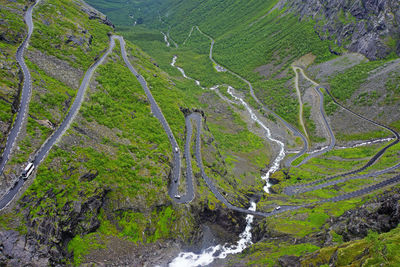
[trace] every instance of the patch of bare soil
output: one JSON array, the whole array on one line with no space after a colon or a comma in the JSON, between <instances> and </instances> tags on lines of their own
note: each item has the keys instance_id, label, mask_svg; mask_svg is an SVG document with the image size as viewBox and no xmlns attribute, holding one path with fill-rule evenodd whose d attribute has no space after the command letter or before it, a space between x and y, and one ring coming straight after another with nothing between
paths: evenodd
<instances>
[{"instance_id":1,"label":"patch of bare soil","mask_svg":"<svg viewBox=\"0 0 400 267\"><path fill-rule=\"evenodd\" d=\"M76 89L79 87L81 78L83 77L84 72L69 65L68 63L53 56L45 54L38 50L27 50L27 58L41 69L48 75L60 81L69 87Z\"/></svg>"},{"instance_id":2,"label":"patch of bare soil","mask_svg":"<svg viewBox=\"0 0 400 267\"><path fill-rule=\"evenodd\" d=\"M311 66L307 69L307 73L309 73L311 77L315 78L318 82L325 82L333 76L343 72L350 68L363 62L369 61L363 55L356 53L350 53L338 57L332 60L316 65Z\"/></svg>"},{"instance_id":3,"label":"patch of bare soil","mask_svg":"<svg viewBox=\"0 0 400 267\"><path fill-rule=\"evenodd\" d=\"M359 134L382 130L383 129L375 125L357 117L346 111L338 107L338 111L332 116L329 116L331 128L335 134L340 133L346 135ZM337 145L344 145L348 143L339 142L341 140L337 140ZM352 105L349 107L353 109ZM390 135L389 133L388 131L388 135Z\"/></svg>"},{"instance_id":4,"label":"patch of bare soil","mask_svg":"<svg viewBox=\"0 0 400 267\"><path fill-rule=\"evenodd\" d=\"M296 66L300 67L304 69L306 68L314 62L316 58L316 56L311 53L309 53L305 55L293 62L293 65Z\"/></svg>"},{"instance_id":5,"label":"patch of bare soil","mask_svg":"<svg viewBox=\"0 0 400 267\"><path fill-rule=\"evenodd\" d=\"M265 65L260 66L254 70L256 72L262 76L268 79L273 78L275 75L275 78L282 77L286 76L287 72L287 70L282 71L284 72L277 73L278 71L282 69L282 67L286 65L285 64L291 60L291 56L288 56L282 60L280 60L280 57L277 52L276 52L273 57L274 60L272 62ZM276 63L279 62L279 64Z\"/></svg>"},{"instance_id":6,"label":"patch of bare soil","mask_svg":"<svg viewBox=\"0 0 400 267\"><path fill-rule=\"evenodd\" d=\"M176 243L172 241L158 242L151 244L144 244L136 245L132 242L115 237L110 236L106 241L105 248L93 249L84 259L83 264L87 266L157 266L155 265L163 266L167 266L168 262L170 261L178 255L180 251L180 246Z\"/></svg>"}]
</instances>

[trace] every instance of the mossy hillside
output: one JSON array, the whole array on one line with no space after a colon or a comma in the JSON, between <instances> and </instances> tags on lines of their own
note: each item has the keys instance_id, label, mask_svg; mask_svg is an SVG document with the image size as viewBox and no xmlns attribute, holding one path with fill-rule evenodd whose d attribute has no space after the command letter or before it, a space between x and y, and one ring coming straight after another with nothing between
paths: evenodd
<instances>
[{"instance_id":1,"label":"mossy hillside","mask_svg":"<svg viewBox=\"0 0 400 267\"><path fill-rule=\"evenodd\" d=\"M188 76L201 82L201 85L208 88L216 85L229 84L236 88L240 88L244 90L248 90L247 85L237 78L227 73L218 73L209 59L209 52L211 41L206 37L194 29L191 36L184 45L180 44L179 49L172 47L166 47L163 37L159 31L138 26L134 28L121 26L117 28L122 32L126 39L138 45L147 53L154 57L161 68L176 77L182 77L182 75L176 68L171 66L172 59L175 54L178 58L175 65L183 68Z\"/></svg>"},{"instance_id":2,"label":"mossy hillside","mask_svg":"<svg viewBox=\"0 0 400 267\"><path fill-rule=\"evenodd\" d=\"M10 163L13 164L21 164L27 161L30 155L38 149L51 134L54 129L50 126L57 127L65 117L72 99L76 96L76 91L58 80L48 75L35 64L27 60L26 62L31 72L32 82L33 87L31 100L29 105L30 109L26 127L26 133L22 141L20 141L20 149L16 151Z\"/></svg>"},{"instance_id":3,"label":"mossy hillside","mask_svg":"<svg viewBox=\"0 0 400 267\"><path fill-rule=\"evenodd\" d=\"M256 182L261 190L260 176L259 169L263 168L268 162L269 156L265 148L265 144L262 139L252 133L239 116L237 112L231 109L227 110L231 115L226 118L217 112L212 111L216 104L219 108L226 105L213 93L212 100L207 97L211 92L205 92L192 81L181 78L181 74L174 68L170 67L178 77L177 81L185 82L185 89L181 89L186 93L184 104L192 102L198 107L202 107L207 115L207 125L214 140L215 138L217 146L213 153L221 152L222 158L217 157L212 160L205 157L205 166L209 176L216 180L216 184L221 187L222 192L229 192L229 195L236 195L238 190L231 187L231 181L237 181L233 184L240 184L239 188L243 189L238 196L240 198L245 191L243 186L247 187L247 182L250 181ZM202 39L207 47L201 45L196 48L202 55L197 56L188 61L183 62L189 65L190 62L195 64L199 69L198 73L203 72L203 66L198 60L199 56L207 62L211 63L208 58L209 39L205 39L203 35L197 34L198 38ZM216 77L213 82L222 83L227 83L242 84L231 75L224 73L216 73L215 68L211 65L204 69L215 73L213 77ZM238 164L236 157L244 158L253 165L253 172L242 176L238 175L233 170ZM180 55L177 50L169 51L171 57L166 60L171 60L174 54ZM196 79L201 79L201 77L196 77L196 72L190 73L186 73ZM163 96L155 99L161 103L167 98ZM187 84L190 84L190 88L194 88L195 90L187 92ZM159 53L166 44L160 42ZM237 134L231 131L232 127L239 129ZM183 56L178 58L179 63L185 57ZM177 82L176 86L180 88L181 84ZM149 76L150 83L154 77ZM230 169L226 172L227 163ZM149 65L149 69L157 67ZM159 60L153 63L153 65L158 64ZM176 105L172 101L169 105ZM235 144L234 140L241 141ZM232 155L233 150L237 155ZM194 30L193 36L197 36ZM190 46L190 38L187 45ZM192 45L197 45L195 41ZM163 112L165 107L162 107ZM209 145L202 143L205 146ZM234 198L231 199L236 202Z\"/></svg>"},{"instance_id":4,"label":"mossy hillside","mask_svg":"<svg viewBox=\"0 0 400 267\"><path fill-rule=\"evenodd\" d=\"M318 157L312 158L306 163L296 168L290 168L289 173L290 179L284 181L285 185L280 185L283 186L295 183L305 183L331 175L331 174L342 173L361 167L374 155L387 144L376 144L374 145L352 148L340 149L332 150ZM383 157L377 161L376 165L382 160L391 158L391 155L383 155ZM294 165L298 164L308 155L306 155L293 162ZM273 175L281 177L283 173L279 171ZM382 168L386 164L380 164L379 167ZM297 180L298 177L302 180Z\"/></svg>"},{"instance_id":5,"label":"mossy hillside","mask_svg":"<svg viewBox=\"0 0 400 267\"><path fill-rule=\"evenodd\" d=\"M105 51L108 46L108 38L107 33L113 30L111 27L102 23L95 19L89 19L89 15L83 12L79 3L68 0L57 0L49 2L44 1L39 4L33 13L33 18L35 29L30 44L34 48L53 56L55 56L69 63L74 67L86 70Z\"/></svg>"},{"instance_id":6,"label":"mossy hillside","mask_svg":"<svg viewBox=\"0 0 400 267\"><path fill-rule=\"evenodd\" d=\"M213 63L209 58L209 56L211 41L194 28L190 38L187 41L184 46L182 45L180 49L174 52L178 57L177 65L183 68L188 75L193 78L200 81L203 86L210 87L217 85L229 84L235 88L247 91L249 90L248 86L243 81L232 75L226 72L217 72Z\"/></svg>"},{"instance_id":7,"label":"mossy hillside","mask_svg":"<svg viewBox=\"0 0 400 267\"><path fill-rule=\"evenodd\" d=\"M179 56L177 65L182 66L188 75L198 80L207 86L222 81L247 91L249 86L235 82L236 78L230 78L225 74L217 73L212 66L211 62L207 60L210 42L207 38L203 37L194 29L190 38L186 40L193 26L199 25L202 31L212 36L216 41L214 52L215 59L221 64L236 72L252 82L256 93L260 99L286 120L297 126L297 119L298 105L294 91L289 81L294 77L289 70L290 66L295 59L311 52L317 56L317 62L321 62L333 57L329 50L330 41L320 41L314 30L315 21L305 19L300 22L298 18L288 13L284 10L276 10L269 12L278 1L263 1L256 0L248 2L235 1L215 2L207 1L200 4L194 1L170 4L164 3L160 9L161 23L158 14L147 14L151 6L161 4L155 1L148 3L136 2L129 4L133 7L145 8L147 16L137 15L144 18L144 26L132 27L120 20L116 23L120 30L133 42L138 44L159 61L161 66L169 72L171 68L169 64L174 54ZM179 48L165 46L160 30L165 32L170 31L170 36L179 43ZM258 67L271 64L272 72L267 75L267 79L255 71ZM93 5L106 9L106 3L93 1ZM163 18L163 12L168 15ZM225 75L226 79L220 80ZM173 71L178 75L177 70ZM236 22L240 19L241 23Z\"/></svg>"},{"instance_id":8,"label":"mossy hillside","mask_svg":"<svg viewBox=\"0 0 400 267\"><path fill-rule=\"evenodd\" d=\"M31 38L28 52L43 58L39 59L31 59L40 62L47 60L49 56L54 56L63 60L69 65L75 67L77 73L83 73L107 48L109 41L107 34L112 28L96 20L90 20L89 15L84 12L76 2L66 1L48 2L42 1L33 9L33 18L34 30ZM8 167L4 172L8 174L19 171L18 165L28 161L30 156L40 147L62 121L74 100L77 90L59 79L56 72L46 65L39 65L27 59L25 59L32 76L32 95L29 105L29 116L25 130L19 142L20 148L13 154L10 161L13 165ZM68 41L68 36L82 37L92 39L84 45L80 46ZM37 50L41 51L44 55L39 54ZM76 83L71 80L71 84Z\"/></svg>"},{"instance_id":9,"label":"mossy hillside","mask_svg":"<svg viewBox=\"0 0 400 267\"><path fill-rule=\"evenodd\" d=\"M399 227L387 233L379 234L375 232L370 232L366 238L341 244L337 246L326 247L314 252L314 253L307 255L301 259L301 265L304 266L329 264L335 256L337 257L336 264L342 266L353 264L363 264L367 266L372 266L384 264L386 266L396 266L400 260L397 252L400 238L400 230Z\"/></svg>"},{"instance_id":10,"label":"mossy hillside","mask_svg":"<svg viewBox=\"0 0 400 267\"><path fill-rule=\"evenodd\" d=\"M254 17L247 16L243 23L236 23L237 16L242 16L238 12L237 5L246 4L237 2L226 9L235 8L235 12L230 14L207 17L200 25L202 30L210 34L216 39L214 54L215 59L221 64L240 74L252 82L258 96L270 107L285 119L295 125L298 124L296 114L298 110L298 106L293 89L289 86L288 81L294 76L287 70L295 59L311 52L317 56L317 62L322 62L332 57L329 51L329 43L320 41L313 28L315 22L304 20L300 22L296 17L278 10L272 12L261 20L250 27L251 23L254 22ZM269 78L265 79L254 71L260 66L272 64L272 72L267 74ZM217 10L221 12L221 8L216 4L209 4L208 8L213 11L204 11L210 13ZM191 12L193 17L202 17L196 8ZM258 4L258 7L272 7L271 2ZM230 21L225 21L223 25L216 25L221 18L228 20L230 16ZM176 21L176 16L169 16L167 20ZM251 14L251 8L246 8L246 13L249 9ZM175 33L173 26L171 33ZM236 18L232 18L233 13ZM228 5L224 3L219 5ZM202 5L203 8L208 5ZM224 9L223 13L228 11ZM174 22L170 23L175 26Z\"/></svg>"},{"instance_id":11,"label":"mossy hillside","mask_svg":"<svg viewBox=\"0 0 400 267\"><path fill-rule=\"evenodd\" d=\"M3 130L0 131L0 143L1 145L5 143L8 129L12 124L15 114L15 105L13 109L13 105L14 101L18 101L19 95L19 85L20 81L19 76L19 68L15 57L17 49L25 37L27 28L24 22L23 11L28 2L20 0L15 2L7 1L1 1L0 18L1 22L0 27L0 32L2 33L2 37L0 41L0 121Z\"/></svg>"},{"instance_id":12,"label":"mossy hillside","mask_svg":"<svg viewBox=\"0 0 400 267\"><path fill-rule=\"evenodd\" d=\"M322 245L320 239L320 233L325 231L330 217L336 217L340 216L346 211L355 208L371 198L369 195L361 199L355 199L344 201L337 203L328 203L321 205L311 206L311 207L263 219L257 222L254 231L256 238L263 238L251 246L240 255L231 258L229 261L232 265L238 264L249 266L275 266L279 258L286 255L295 256L303 256L318 250Z\"/></svg>"},{"instance_id":13,"label":"mossy hillside","mask_svg":"<svg viewBox=\"0 0 400 267\"><path fill-rule=\"evenodd\" d=\"M335 98L341 103L346 105L346 101L351 98L354 93L366 80L369 76L371 71L383 65L388 60L382 60L378 61L371 61L359 64L349 69L342 73L331 78L328 82L330 86L330 91ZM325 110L328 115L332 115L339 108L325 92L324 102Z\"/></svg>"},{"instance_id":14,"label":"mossy hillside","mask_svg":"<svg viewBox=\"0 0 400 267\"><path fill-rule=\"evenodd\" d=\"M307 208L285 213L257 221L253 232L256 238L261 240L247 249L243 254L231 258L229 262L234 265L240 263L241 265L262 266L272 266L278 262L278 258L285 255L296 256L301 256L302 266L308 266L311 262L315 265L326 264L336 255L336 251L344 248L344 251L339 251L337 262L340 266L349 264L361 258L369 258L368 261L375 262L382 262L382 257L387 257L388 262L395 262L398 260L393 258L394 253L385 251L380 256L376 254L380 250L366 252L365 248L371 249L371 245L375 244L374 248L383 248L385 244L395 244L390 241L392 236L396 241L397 228L388 233L379 235L372 233L366 238L368 245L363 245L363 249L357 251L351 250L352 244L358 244L359 241L354 241L347 243L343 243L343 237L329 229L332 218L342 216L345 212L359 207L364 203L375 199L374 195L382 193L386 189L381 189L373 194L334 203L326 203L318 205L311 205ZM331 242L339 246L333 247L322 248L326 239L326 234L329 233L333 238ZM312 250L304 250L299 248L309 247ZM321 247L320 251L317 247ZM264 249L268 251L266 254ZM309 253L315 251L315 253Z\"/></svg>"},{"instance_id":15,"label":"mossy hillside","mask_svg":"<svg viewBox=\"0 0 400 267\"><path fill-rule=\"evenodd\" d=\"M297 195L289 196L279 193L287 186L307 183L337 174L347 172L363 166L369 159L374 154L384 145L372 145L374 146L330 151L324 156L312 159L298 168L294 168L286 170L281 170L273 174L271 177L280 182L272 187L276 194L264 196L258 204L258 209L268 211L278 205L296 205L308 203L312 204L321 200L348 193L374 184L391 177L397 173L397 171L376 177L351 180L318 190ZM366 170L357 175L369 173L391 167L398 163L398 145L388 149L387 153L380 158L377 162Z\"/></svg>"},{"instance_id":16,"label":"mossy hillside","mask_svg":"<svg viewBox=\"0 0 400 267\"><path fill-rule=\"evenodd\" d=\"M253 246L249 249L244 252L240 257L245 259L246 265L251 266L275 266L279 258L285 255L290 255L299 256L304 255L308 253L313 252L319 248L318 246L308 243L298 244L294 245L289 243L281 242L277 242L263 243L258 243ZM235 260L231 261L234 265ZM266 253L268 256L264 257Z\"/></svg>"},{"instance_id":17,"label":"mossy hillside","mask_svg":"<svg viewBox=\"0 0 400 267\"><path fill-rule=\"evenodd\" d=\"M376 153L389 143L384 144L377 144L363 147L335 150L328 152L324 156L312 159L305 164L298 168L293 168L289 170L289 178L281 171L279 171L272 176L282 181L283 182L275 187L276 191L286 186L305 183L331 176L334 174L344 173L361 167ZM391 167L399 163L398 156L399 145L397 144L387 150L385 154L378 159L373 165L357 175L369 173ZM353 164L349 164L350 161Z\"/></svg>"},{"instance_id":18,"label":"mossy hillside","mask_svg":"<svg viewBox=\"0 0 400 267\"><path fill-rule=\"evenodd\" d=\"M162 0L150 1L138 1L132 0L124 1L120 0L111 2L106 0L90 0L85 1L100 11L106 14L110 18L113 23L120 25L131 26L135 25L136 20L138 26L143 23L148 24L150 20L156 19L158 22L158 10L165 6L166 2Z\"/></svg>"},{"instance_id":19,"label":"mossy hillside","mask_svg":"<svg viewBox=\"0 0 400 267\"><path fill-rule=\"evenodd\" d=\"M392 72L389 76L389 78L386 82L385 86L388 93L387 93L385 101L386 104L392 104L398 102L400 99L400 77L396 72Z\"/></svg>"},{"instance_id":20,"label":"mossy hillside","mask_svg":"<svg viewBox=\"0 0 400 267\"><path fill-rule=\"evenodd\" d=\"M386 246L394 246L397 239L398 228L395 229L388 233L379 235L375 233L370 233L366 239L344 243L342 236L329 229L330 225L330 218L342 216L345 212L359 207L364 203L374 199L374 195L370 194L362 197L347 200L334 203L326 203L319 205L312 205L307 208L285 213L257 221L253 232L256 238L261 240L251 246L241 254L230 258L229 263L233 265L264 266L274 266L278 263L278 259L283 256L300 256L302 266L329 264L338 252L337 264L341 266L347 265L355 262L360 259L364 262L380 262L393 263L399 261L395 256L395 250L381 250ZM338 246L322 248L324 244L327 232L332 236L332 243ZM381 189L374 194L378 194L386 189Z\"/></svg>"},{"instance_id":21,"label":"mossy hillside","mask_svg":"<svg viewBox=\"0 0 400 267\"><path fill-rule=\"evenodd\" d=\"M38 218L44 214L55 217L66 204L72 201L83 201L93 195L100 187L111 191L107 195L108 203L103 210L105 215L97 214L102 224L95 233L100 241L110 234L122 238L126 238L134 242L154 242L160 239L173 238L187 239L191 223L181 226L181 217L187 217L179 206L172 207L167 193L168 183L169 163L172 157L169 142L157 119L151 115L149 106L143 90L137 80L126 67L119 54L116 50L106 64L99 67L97 77L98 86L88 92L87 101L84 102L76 120L58 145L50 153L48 157L39 168L35 181L24 195L30 198L39 200L40 204L28 212L32 218ZM74 238L70 246L71 251L77 250L76 265L82 259L83 249L79 249L85 242L92 239L94 234ZM84 174L97 172L97 176L92 180L83 179ZM55 192L55 198L40 199L50 191ZM146 232L144 236L137 236L134 230L139 228ZM101 241L95 248L103 246ZM172 231L172 227L177 227L176 231ZM29 203L25 208L29 210ZM113 228L118 229L114 233Z\"/></svg>"}]
</instances>

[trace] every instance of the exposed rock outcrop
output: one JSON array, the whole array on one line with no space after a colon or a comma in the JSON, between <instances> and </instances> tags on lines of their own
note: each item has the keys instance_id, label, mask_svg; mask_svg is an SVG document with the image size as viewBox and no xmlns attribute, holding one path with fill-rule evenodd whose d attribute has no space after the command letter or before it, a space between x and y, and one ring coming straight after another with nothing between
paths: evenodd
<instances>
[{"instance_id":1,"label":"exposed rock outcrop","mask_svg":"<svg viewBox=\"0 0 400 267\"><path fill-rule=\"evenodd\" d=\"M0 266L49 266L49 256L46 252L42 250L37 242L24 236L13 230L0 232Z\"/></svg>"},{"instance_id":2,"label":"exposed rock outcrop","mask_svg":"<svg viewBox=\"0 0 400 267\"><path fill-rule=\"evenodd\" d=\"M94 19L98 20L103 23L114 28L116 27L112 24L112 23L108 18L108 17L94 8L92 7L82 0L77 0L76 2L81 6L81 10L87 14L89 15L89 19Z\"/></svg>"},{"instance_id":3,"label":"exposed rock outcrop","mask_svg":"<svg viewBox=\"0 0 400 267\"><path fill-rule=\"evenodd\" d=\"M62 264L70 256L66 248L69 241L77 235L84 235L94 231L101 225L97 216L104 202L108 190L99 188L92 194L85 199L85 192L79 192L82 197L80 201L70 201L66 203L62 207L58 207L56 194L50 189L43 197L38 198L27 195L21 199L21 211L25 216L27 231L26 235L22 236L17 232L13 231L0 231L0 264L16 266L22 266L30 263L34 266L41 266Z\"/></svg>"},{"instance_id":4,"label":"exposed rock outcrop","mask_svg":"<svg viewBox=\"0 0 400 267\"><path fill-rule=\"evenodd\" d=\"M380 195L364 204L359 208L345 212L342 216L332 219L329 231L333 230L338 234L342 235L344 241L348 241L360 238L363 238L367 236L369 231L372 231L380 233L387 232L397 227L400 221L400 189L396 188L391 191L387 191L381 195ZM328 234L326 245L330 245L332 244L330 235Z\"/></svg>"},{"instance_id":5,"label":"exposed rock outcrop","mask_svg":"<svg viewBox=\"0 0 400 267\"><path fill-rule=\"evenodd\" d=\"M321 39L335 40L338 45L344 47L352 52L359 52L372 60L387 57L392 51L400 55L400 42L398 36L400 36L400 2L389 0L312 0L308 1L298 0L286 0L290 11L300 15L301 18L313 17L317 22L315 30ZM331 52L337 53L335 50Z\"/></svg>"}]
</instances>

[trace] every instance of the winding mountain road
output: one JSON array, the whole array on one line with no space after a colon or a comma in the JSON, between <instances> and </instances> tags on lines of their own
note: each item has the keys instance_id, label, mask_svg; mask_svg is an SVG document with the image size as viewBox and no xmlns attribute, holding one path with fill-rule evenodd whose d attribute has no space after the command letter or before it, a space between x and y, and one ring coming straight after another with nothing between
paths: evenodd
<instances>
[{"instance_id":1,"label":"winding mountain road","mask_svg":"<svg viewBox=\"0 0 400 267\"><path fill-rule=\"evenodd\" d=\"M319 85L310 79L305 75L303 70L301 69L305 78L311 82L315 85L317 85L316 90L318 90L319 94L323 97L321 90L322 88L334 102L334 103L358 118L365 120L375 125L387 130L391 132L395 137L394 141L384 147L375 154L366 164L359 168L348 172L328 177L308 183L291 186L285 188L283 192L288 195L292 195L305 192L313 191L312 188L318 189L345 181L356 179L364 178L387 173L392 171L400 167L400 163L388 168L375 173L374 173L341 179L336 182L328 182L337 178L350 176L358 173L365 170L376 162L386 151L386 150L400 142L400 136L398 132L391 128L380 123L374 121L354 112L343 105L337 101L326 87ZM315 186L320 183L322 185ZM310 187L307 189L303 188Z\"/></svg>"},{"instance_id":2,"label":"winding mountain road","mask_svg":"<svg viewBox=\"0 0 400 267\"><path fill-rule=\"evenodd\" d=\"M293 161L305 154L308 148L309 144L307 139L300 131L290 124L277 114L265 106L257 97L254 92L252 85L249 81L242 77L238 74L224 67L216 62L213 57L213 48L216 41L210 36L201 31L197 25L196 29L203 35L210 39L211 43L210 49L209 58L215 65L220 67L225 70L229 73L238 78L247 84L250 90L250 94L259 106L266 112L272 114L276 118L292 132L294 136L299 137L302 139L304 145L300 152L294 156L286 160L285 165L286 167L290 167Z\"/></svg>"},{"instance_id":3,"label":"winding mountain road","mask_svg":"<svg viewBox=\"0 0 400 267\"><path fill-rule=\"evenodd\" d=\"M125 63L133 75L135 75L137 79L141 85L150 103L151 109L153 114L160 122L169 139L172 149L173 153L173 157L172 178L171 185L169 189L169 194L172 199L179 203L185 203L191 200L191 195L194 195L193 186L190 189L189 187L186 195L180 199L176 199L174 196L178 194L178 190L181 174L181 155L178 144L167 121L152 94L145 79L143 78L131 64L128 58L125 45L125 41L122 36L113 36L114 39L118 39L120 42L122 56ZM179 148L176 152L175 148Z\"/></svg>"},{"instance_id":4,"label":"winding mountain road","mask_svg":"<svg viewBox=\"0 0 400 267\"><path fill-rule=\"evenodd\" d=\"M377 184L335 197L304 205L286 206L282 206L281 209L277 210L276 209L271 212L262 212L258 211L254 212L238 207L234 206L227 201L219 192L205 172L202 162L200 144L201 146L201 141L200 137L201 133L201 114L194 113L186 118L186 123L187 133L185 150L189 147L188 143L191 139L192 127L190 124L191 119L195 120L197 123L196 151L195 152L197 165L200 167L202 177L211 191L216 197L220 201L225 204L228 208L236 211L259 216L266 217L272 216L283 212L312 206L316 204L340 201L360 196L393 184L400 182L400 175L387 179ZM400 163L392 167L383 170L368 174L361 175L357 177L350 177L339 180L333 181L310 188L305 189L305 191L312 191L331 185L346 181L352 179L357 179L378 176L394 170L400 166ZM320 109L328 129L329 129L331 137L331 143L330 150L335 146L335 137L327 121L323 106L323 95L318 84L310 80L316 87L314 88L318 93L321 99L320 104ZM303 69L300 69L305 78L309 79L304 73ZM212 48L210 51L210 59L212 59ZM190 155L189 151L185 151L185 154ZM190 156L186 156L188 161ZM218 64L214 61L215 64Z\"/></svg>"},{"instance_id":5,"label":"winding mountain road","mask_svg":"<svg viewBox=\"0 0 400 267\"><path fill-rule=\"evenodd\" d=\"M86 72L79 88L77 94L73 103L71 106L67 115L62 122L55 132L49 137L39 150L34 157L33 162L35 166L38 166L46 156L51 149L65 132L69 127L74 118L78 112L84 99L85 93L93 74L96 69L105 59L109 55L113 49L115 45L114 38L111 38L108 50L104 53L102 57L93 64ZM8 191L0 200L0 210L4 208L11 202L22 187L25 182L25 180L20 176L17 184Z\"/></svg>"},{"instance_id":6,"label":"winding mountain road","mask_svg":"<svg viewBox=\"0 0 400 267\"><path fill-rule=\"evenodd\" d=\"M310 160L312 158L316 157L325 153L331 150L335 147L336 143L336 139L334 134L327 120L327 117L325 113L324 106L324 96L322 92L320 91L319 87L314 87L314 89L317 93L319 95L320 101L319 100L320 105L319 109L322 117L324 121L324 126L330 137L330 142L328 146L316 152L309 155L297 165L293 167L298 167L304 164Z\"/></svg>"},{"instance_id":7,"label":"winding mountain road","mask_svg":"<svg viewBox=\"0 0 400 267\"><path fill-rule=\"evenodd\" d=\"M282 206L281 209L268 212L255 211L240 207L237 207L229 203L224 196L220 193L206 173L204 169L201 153L201 140L202 118L201 114L195 112L185 117L186 131L185 156L187 162L186 167L187 171L186 190L186 195L179 197L175 197L178 193L181 174L181 155L175 138L168 123L153 96L145 80L132 65L129 60L127 55L124 38L120 36L111 36L108 51L87 70L79 88L77 95L67 115L59 127L49 138L35 156L33 162L35 165L39 165L53 146L54 146L67 129L80 109L87 88L95 70L113 50L115 46L115 40L119 41L122 55L124 62L131 72L137 79L141 85L149 101L153 114L160 122L169 139L173 153L173 165L171 175L171 183L169 189L169 195L176 203L188 203L194 199L193 176L191 162L190 145L193 133L193 120L197 128L196 135L195 152L196 162L201 171L201 175L210 190L218 200L225 204L227 208L240 212L265 217L271 216L288 211L302 208L314 205L320 203L339 201L363 195L392 184L400 182L400 175L391 178L370 186L350 193L304 205ZM275 116L292 131L295 135L300 136L307 145L296 157L305 153L308 145L307 141L303 135L296 129L283 120L282 118L262 105L255 95L251 83L233 72L226 70L242 80L249 85L251 95L256 102L265 110L271 113ZM22 187L25 182L21 177L16 184L0 201L0 209L6 207L12 200ZM359 117L392 131L396 135L396 140L375 155L364 168L371 165L375 161L390 147L398 143L400 137L394 130L365 118L349 110L350 112ZM21 65L24 70L26 80L30 81L29 71L22 59ZM216 65L218 65L212 58L212 53L214 42L212 38L206 35L211 39L210 58ZM26 46L33 29L31 27L29 33L22 46ZM368 175L374 176L382 174L383 170ZM30 82L27 86L28 97L25 100L29 99L30 87ZM33 28L31 17L33 6L30 9L30 24ZM340 105L331 95L328 89L324 88L336 103ZM352 174L363 169L363 168L354 171L348 173ZM23 56L23 48L18 52ZM344 174L335 176L338 177L343 176ZM317 87L318 90L324 87ZM196 28L202 33L198 27Z\"/></svg>"},{"instance_id":8,"label":"winding mountain road","mask_svg":"<svg viewBox=\"0 0 400 267\"><path fill-rule=\"evenodd\" d=\"M307 139L309 139L303 117L303 105L301 93L299 86L299 75L297 70L299 69L298 67L294 66L292 66L292 68L295 73L295 87L299 103L300 108L299 115L299 121L303 129L303 131Z\"/></svg>"},{"instance_id":9,"label":"winding mountain road","mask_svg":"<svg viewBox=\"0 0 400 267\"><path fill-rule=\"evenodd\" d=\"M25 62L24 57L24 53L29 44L29 42L33 32L34 26L32 19L32 15L34 7L38 4L40 0L37 0L34 4L30 6L25 14L24 19L26 24L28 28L28 32L26 37L20 46L18 47L16 55L16 60L22 70L24 81L23 86L21 92L19 109L15 120L12 128L7 138L6 145L2 156L0 160L0 175L2 174L11 153L26 117L28 111L29 105L29 101L31 96L32 86L31 74Z\"/></svg>"}]
</instances>

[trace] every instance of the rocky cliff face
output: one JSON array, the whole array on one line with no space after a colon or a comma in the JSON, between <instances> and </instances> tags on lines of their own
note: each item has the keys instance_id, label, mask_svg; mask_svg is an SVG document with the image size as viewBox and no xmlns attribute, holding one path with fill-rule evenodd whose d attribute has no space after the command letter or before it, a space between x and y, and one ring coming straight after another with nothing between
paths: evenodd
<instances>
[{"instance_id":1,"label":"rocky cliff face","mask_svg":"<svg viewBox=\"0 0 400 267\"><path fill-rule=\"evenodd\" d=\"M55 199L55 193L50 189L45 196L38 198L26 196L21 199L20 209L27 223L27 231L26 235L21 235L15 231L0 231L0 265L13 265L18 266L32 264L35 266L55 265L64 263L69 256L66 248L69 241L76 235L84 235L94 231L101 225L97 216L105 200L107 190L98 188L89 198L82 197L82 200L67 202L62 209L57 209L55 203L45 206L46 199ZM37 214L32 211L37 209ZM80 195L85 196L84 191Z\"/></svg>"},{"instance_id":2,"label":"rocky cliff face","mask_svg":"<svg viewBox=\"0 0 400 267\"><path fill-rule=\"evenodd\" d=\"M373 60L383 58L393 52L400 54L400 2L391 0L312 0L308 1L300 0L287 0L286 4L292 12L299 14L302 19L311 17L317 21L315 30L321 39L335 40L336 44L345 48L352 52L358 52Z\"/></svg>"},{"instance_id":3,"label":"rocky cliff face","mask_svg":"<svg viewBox=\"0 0 400 267\"><path fill-rule=\"evenodd\" d=\"M332 230L343 237L343 241L350 241L356 239L367 237L369 231L372 231L380 233L387 232L397 227L400 221L400 206L399 202L400 198L400 189L396 188L391 191L387 191L381 195L363 205L359 208L354 210L350 210L346 212L341 216L337 218L333 218L329 229L329 233ZM328 233L325 245L332 245L332 238Z\"/></svg>"}]
</instances>

